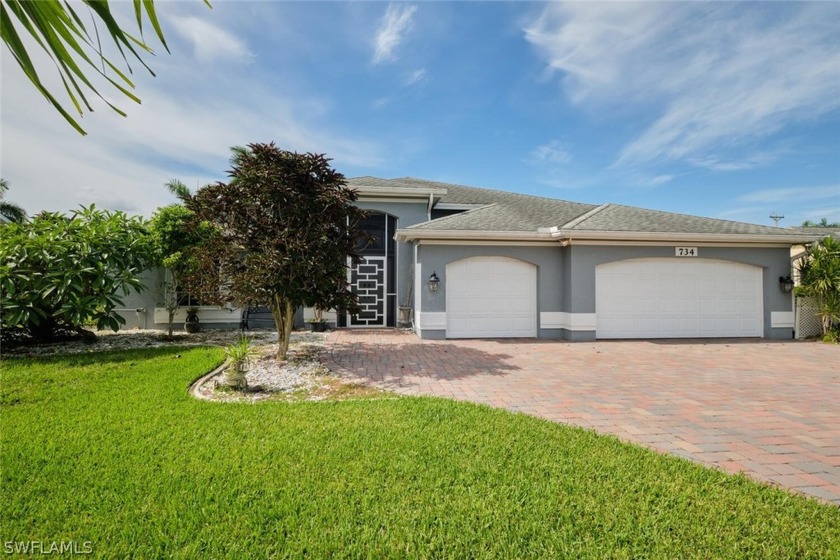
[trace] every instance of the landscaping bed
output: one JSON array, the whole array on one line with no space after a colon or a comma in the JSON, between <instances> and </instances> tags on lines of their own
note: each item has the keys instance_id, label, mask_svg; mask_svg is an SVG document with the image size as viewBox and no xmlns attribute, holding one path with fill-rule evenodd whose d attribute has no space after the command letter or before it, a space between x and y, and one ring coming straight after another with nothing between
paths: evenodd
<instances>
[{"instance_id":1,"label":"landscaping bed","mask_svg":"<svg viewBox=\"0 0 840 560\"><path fill-rule=\"evenodd\" d=\"M279 362L276 358L277 344L254 344L255 357L248 362L245 373L246 386L243 390L226 387L226 363L195 382L189 391L194 397L206 400L229 402L253 402L267 400L297 401L342 400L350 398L369 398L386 395L382 390L347 381L332 372L322 364L320 357L327 333L295 332L292 336L287 359Z\"/></svg>"},{"instance_id":2,"label":"landscaping bed","mask_svg":"<svg viewBox=\"0 0 840 560\"><path fill-rule=\"evenodd\" d=\"M9 357L30 357L126 350L180 346L186 347L203 346L224 346L235 342L242 333L242 331L229 329L206 329L196 333L188 333L182 330L175 331L170 338L165 331L157 330L129 329L115 332L110 330L94 331L96 342L88 342L78 338L74 340L50 343L28 344L15 346L9 345L3 348L3 355ZM243 332L257 345L276 344L277 335L275 330L263 329L256 329ZM310 333L298 331L293 334L293 340L300 343L310 341Z\"/></svg>"},{"instance_id":3,"label":"landscaping bed","mask_svg":"<svg viewBox=\"0 0 840 560\"><path fill-rule=\"evenodd\" d=\"M278 362L275 358L277 348L276 331L265 329L242 331L226 329L208 329L197 333L175 332L171 338L163 331L134 329L123 331L96 331L96 342L86 342L80 339L44 344L32 344L3 349L3 356L13 358L30 358L63 355L159 348L213 346L226 347L244 336L248 338L257 355L250 364L246 375L247 390L228 389L224 385L224 373L223 368L201 380L190 392L197 398L214 401L237 402L253 402L265 400L316 400L372 397L385 395L380 390L344 380L325 367L319 357L328 334L299 330L292 332L288 359Z\"/></svg>"}]
</instances>

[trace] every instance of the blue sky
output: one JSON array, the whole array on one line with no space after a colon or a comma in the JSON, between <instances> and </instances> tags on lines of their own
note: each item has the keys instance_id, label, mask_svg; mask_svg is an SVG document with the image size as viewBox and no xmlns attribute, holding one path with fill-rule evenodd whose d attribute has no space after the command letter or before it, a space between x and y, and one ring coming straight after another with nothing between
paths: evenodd
<instances>
[{"instance_id":1,"label":"blue sky","mask_svg":"<svg viewBox=\"0 0 840 560\"><path fill-rule=\"evenodd\" d=\"M2 63L2 175L13 185L8 197L31 211L68 209L89 203L146 215L172 199L161 185L171 177L193 186L225 178L230 146L272 140L287 150L326 152L345 176L414 177L515 191L589 203L614 203L765 224L773 212L786 216L780 225L797 225L807 219L840 220L840 3L637 3L371 2L214 2L212 11L197 1L161 3L158 9L171 50L151 58L154 78L134 68L141 107L116 99L129 116L123 119L100 105L82 121L90 136L80 137L34 93L4 49Z\"/></svg>"}]
</instances>

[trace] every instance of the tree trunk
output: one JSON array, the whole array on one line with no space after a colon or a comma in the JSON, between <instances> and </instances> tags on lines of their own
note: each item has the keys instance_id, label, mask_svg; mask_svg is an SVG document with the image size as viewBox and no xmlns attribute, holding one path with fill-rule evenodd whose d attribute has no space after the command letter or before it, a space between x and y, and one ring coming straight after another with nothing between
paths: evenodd
<instances>
[{"instance_id":1,"label":"tree trunk","mask_svg":"<svg viewBox=\"0 0 840 560\"><path fill-rule=\"evenodd\" d=\"M293 326L295 308L289 301L276 294L271 306L272 314L278 334L278 349L276 359L279 361L286 359L290 341L290 337Z\"/></svg>"},{"instance_id":2,"label":"tree trunk","mask_svg":"<svg viewBox=\"0 0 840 560\"><path fill-rule=\"evenodd\" d=\"M285 303L285 321L284 325L286 334L285 339L285 345L282 350L283 354L283 359L285 359L289 348L291 334L294 324L294 316L295 310L290 301L286 300Z\"/></svg>"},{"instance_id":3,"label":"tree trunk","mask_svg":"<svg viewBox=\"0 0 840 560\"><path fill-rule=\"evenodd\" d=\"M171 340L173 336L173 329L174 317L177 311L178 307L177 282L176 274L173 270L167 269L164 274L169 273L170 279L168 284L165 288L165 293L166 305L168 313L168 336Z\"/></svg>"},{"instance_id":4,"label":"tree trunk","mask_svg":"<svg viewBox=\"0 0 840 560\"><path fill-rule=\"evenodd\" d=\"M34 322L30 322L27 326L30 335L36 340L40 342L50 342L55 339L58 326L57 322L51 317L42 318L40 324L35 324Z\"/></svg>"},{"instance_id":5,"label":"tree trunk","mask_svg":"<svg viewBox=\"0 0 840 560\"><path fill-rule=\"evenodd\" d=\"M95 333L81 327L77 327L73 330L82 336L84 342L89 343L94 343L97 341L97 337Z\"/></svg>"}]
</instances>

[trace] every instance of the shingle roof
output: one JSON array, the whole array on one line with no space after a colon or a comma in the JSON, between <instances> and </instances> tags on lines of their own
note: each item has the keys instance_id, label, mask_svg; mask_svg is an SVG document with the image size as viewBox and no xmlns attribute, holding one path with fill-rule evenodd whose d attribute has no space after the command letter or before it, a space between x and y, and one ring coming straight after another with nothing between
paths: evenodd
<instances>
[{"instance_id":1,"label":"shingle roof","mask_svg":"<svg viewBox=\"0 0 840 560\"><path fill-rule=\"evenodd\" d=\"M790 229L798 232L805 233L822 237L829 236L840 238L840 228L819 226L802 226L798 227L791 227Z\"/></svg>"},{"instance_id":2,"label":"shingle roof","mask_svg":"<svg viewBox=\"0 0 840 560\"><path fill-rule=\"evenodd\" d=\"M651 232L728 234L790 235L790 231L782 228L680 214L619 205L608 204L596 213L577 224L570 229L584 231Z\"/></svg>"},{"instance_id":3,"label":"shingle roof","mask_svg":"<svg viewBox=\"0 0 840 560\"><path fill-rule=\"evenodd\" d=\"M437 188L438 183L427 181L421 181L417 180L410 182L404 182L398 179L384 179L368 176L347 179L346 183L350 186L355 188L368 186L369 187L402 188L415 189L419 191L427 191L431 189Z\"/></svg>"},{"instance_id":4,"label":"shingle roof","mask_svg":"<svg viewBox=\"0 0 840 560\"><path fill-rule=\"evenodd\" d=\"M534 231L545 226L568 221L596 207L592 205L502 191L437 183L436 186L447 189L447 193L441 197L440 202L451 204L486 204L487 206L417 225L412 227L418 229L490 231Z\"/></svg>"},{"instance_id":5,"label":"shingle roof","mask_svg":"<svg viewBox=\"0 0 840 560\"><path fill-rule=\"evenodd\" d=\"M789 229L651 210L623 205L607 204L600 206L498 190L480 188L423 180L407 177L389 180L364 177L348 180L349 184L399 188L434 189L445 189L446 193L440 197L439 202L451 204L482 204L486 206L408 227L406 230L459 231L533 232L546 228L585 232L635 232L691 234L775 235L789 237L804 233Z\"/></svg>"}]
</instances>

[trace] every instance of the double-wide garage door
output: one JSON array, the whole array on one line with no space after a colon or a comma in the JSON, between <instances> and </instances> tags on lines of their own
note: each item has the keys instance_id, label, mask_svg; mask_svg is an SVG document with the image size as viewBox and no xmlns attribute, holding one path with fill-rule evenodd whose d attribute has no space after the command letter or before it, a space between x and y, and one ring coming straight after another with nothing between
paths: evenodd
<instances>
[{"instance_id":1,"label":"double-wide garage door","mask_svg":"<svg viewBox=\"0 0 840 560\"><path fill-rule=\"evenodd\" d=\"M762 270L758 267L725 261L691 258L622 260L596 267L596 336L603 339L622 338L760 337L763 333L763 303Z\"/></svg>"},{"instance_id":2,"label":"double-wide garage door","mask_svg":"<svg viewBox=\"0 0 840 560\"><path fill-rule=\"evenodd\" d=\"M474 338L537 337L536 283L536 266L516 259L503 257L471 257L446 265L446 338Z\"/></svg>"}]
</instances>

